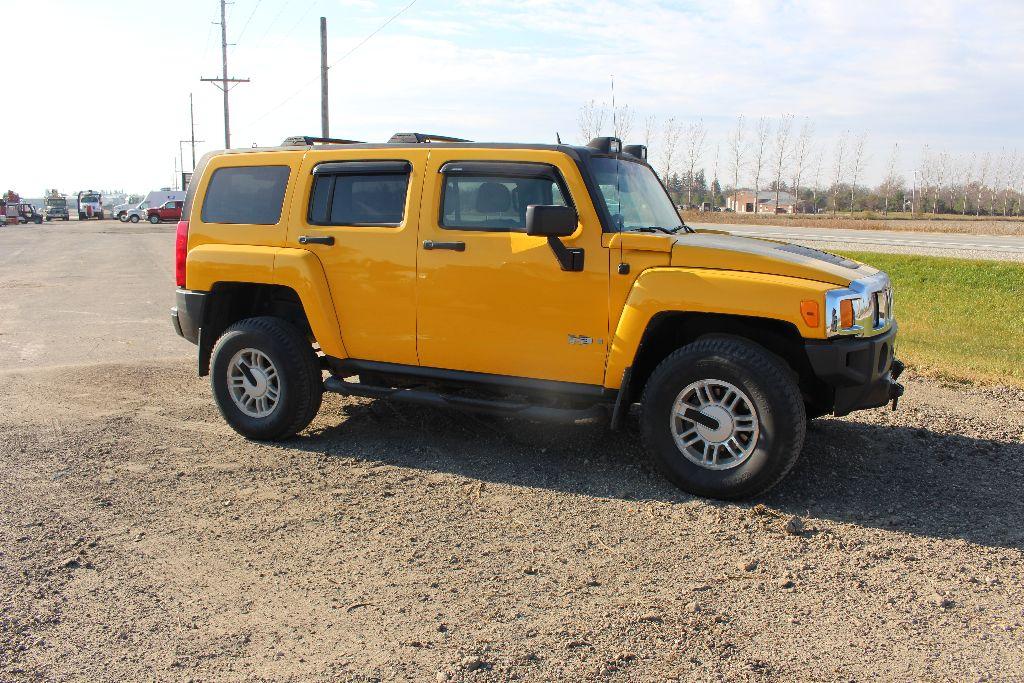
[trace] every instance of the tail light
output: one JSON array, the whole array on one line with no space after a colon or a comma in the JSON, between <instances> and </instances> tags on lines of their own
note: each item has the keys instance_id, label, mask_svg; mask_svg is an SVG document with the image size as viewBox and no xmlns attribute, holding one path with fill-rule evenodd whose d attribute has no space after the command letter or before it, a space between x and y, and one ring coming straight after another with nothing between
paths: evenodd
<instances>
[{"instance_id":1,"label":"tail light","mask_svg":"<svg viewBox=\"0 0 1024 683\"><path fill-rule=\"evenodd\" d=\"M179 287L185 287L186 275L186 266L187 248L189 224L187 220L182 220L177 223L176 231L175 250L175 267L176 285Z\"/></svg>"}]
</instances>

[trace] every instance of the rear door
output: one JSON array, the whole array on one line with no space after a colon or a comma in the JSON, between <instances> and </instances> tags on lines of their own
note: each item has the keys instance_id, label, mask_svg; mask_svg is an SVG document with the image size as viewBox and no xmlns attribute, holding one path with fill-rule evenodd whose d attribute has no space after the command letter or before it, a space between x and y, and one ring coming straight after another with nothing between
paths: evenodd
<instances>
[{"instance_id":1,"label":"rear door","mask_svg":"<svg viewBox=\"0 0 1024 683\"><path fill-rule=\"evenodd\" d=\"M601 244L601 226L574 162L561 152L533 150L437 148L430 153L421 212L418 248L418 355L422 366L588 384L601 384L608 341L608 254ZM583 272L564 272L545 238L525 235L525 215L528 204L569 204L576 208L581 220L575 234L562 240L565 246L585 249Z\"/></svg>"},{"instance_id":2,"label":"rear door","mask_svg":"<svg viewBox=\"0 0 1024 683\"><path fill-rule=\"evenodd\" d=\"M305 155L289 224L288 245L308 249L319 257L326 274L345 346L352 358L413 365L417 364L415 288L419 205L427 154L426 149L358 149L346 150L314 149ZM301 237L333 240L333 244L299 243Z\"/></svg>"}]
</instances>

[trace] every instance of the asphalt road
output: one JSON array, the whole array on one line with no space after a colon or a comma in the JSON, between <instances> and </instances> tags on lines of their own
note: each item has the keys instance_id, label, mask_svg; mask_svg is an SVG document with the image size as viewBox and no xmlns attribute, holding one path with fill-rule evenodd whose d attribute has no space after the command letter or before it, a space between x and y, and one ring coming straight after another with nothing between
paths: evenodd
<instances>
[{"instance_id":1,"label":"asphalt road","mask_svg":"<svg viewBox=\"0 0 1024 683\"><path fill-rule=\"evenodd\" d=\"M841 249L885 252L890 253L906 253L1006 261L1024 261L1024 237L963 234L865 230L765 225L690 223L691 227L723 230L734 234L794 242L812 247L832 250Z\"/></svg>"}]
</instances>

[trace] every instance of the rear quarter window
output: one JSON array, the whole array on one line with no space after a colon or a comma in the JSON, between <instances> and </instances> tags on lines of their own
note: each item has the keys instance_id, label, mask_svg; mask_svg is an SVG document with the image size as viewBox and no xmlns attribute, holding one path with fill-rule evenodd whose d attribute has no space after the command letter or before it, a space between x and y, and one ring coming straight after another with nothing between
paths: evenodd
<instances>
[{"instance_id":1,"label":"rear quarter window","mask_svg":"<svg viewBox=\"0 0 1024 683\"><path fill-rule=\"evenodd\" d=\"M213 173L205 194L201 216L204 223L274 225L279 222L290 169L286 166L241 166L220 168Z\"/></svg>"}]
</instances>

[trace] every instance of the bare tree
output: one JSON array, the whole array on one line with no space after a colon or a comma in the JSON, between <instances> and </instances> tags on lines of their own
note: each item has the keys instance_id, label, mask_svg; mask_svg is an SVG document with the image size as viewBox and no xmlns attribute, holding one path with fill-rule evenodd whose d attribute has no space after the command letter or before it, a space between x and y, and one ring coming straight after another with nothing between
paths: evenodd
<instances>
[{"instance_id":1,"label":"bare tree","mask_svg":"<svg viewBox=\"0 0 1024 683\"><path fill-rule=\"evenodd\" d=\"M753 142L754 191L754 213L759 213L759 197L760 185L762 174L766 161L768 142L771 132L771 125L767 117L763 116L759 119L755 132L755 138Z\"/></svg>"},{"instance_id":2,"label":"bare tree","mask_svg":"<svg viewBox=\"0 0 1024 683\"><path fill-rule=\"evenodd\" d=\"M715 160L713 170L713 177L711 185L711 207L713 211L717 206L717 197L716 186L720 187L719 178L720 143L716 143L715 150Z\"/></svg>"},{"instance_id":3,"label":"bare tree","mask_svg":"<svg viewBox=\"0 0 1024 683\"><path fill-rule=\"evenodd\" d=\"M793 156L793 176L792 185L797 207L800 207L800 192L801 182L811 161L814 127L810 120L805 117L796 141Z\"/></svg>"},{"instance_id":4,"label":"bare tree","mask_svg":"<svg viewBox=\"0 0 1024 683\"><path fill-rule=\"evenodd\" d=\"M884 190L884 202L883 215L888 215L890 197L892 196L896 179L896 167L898 163L899 147L898 143L895 143L889 158L886 175L883 186Z\"/></svg>"},{"instance_id":5,"label":"bare tree","mask_svg":"<svg viewBox=\"0 0 1024 683\"><path fill-rule=\"evenodd\" d=\"M607 114L606 108L604 104L597 104L593 99L581 106L577 119L580 138L582 145L595 138L600 136L604 128L605 119Z\"/></svg>"},{"instance_id":6,"label":"bare tree","mask_svg":"<svg viewBox=\"0 0 1024 683\"><path fill-rule=\"evenodd\" d=\"M933 178L935 174L935 159L928 144L922 146L922 151L916 175L920 180L920 189L922 213L927 213L927 198L932 185ZM918 193L915 187L915 200Z\"/></svg>"},{"instance_id":7,"label":"bare tree","mask_svg":"<svg viewBox=\"0 0 1024 683\"><path fill-rule=\"evenodd\" d=\"M845 166L845 160L848 132L846 130L838 139L836 145L833 160L833 171L832 175L833 179L831 191L833 196L833 215L837 214L838 204L838 196Z\"/></svg>"},{"instance_id":8,"label":"bare tree","mask_svg":"<svg viewBox=\"0 0 1024 683\"><path fill-rule=\"evenodd\" d=\"M679 124L673 116L665 121L662 131L660 150L660 158L662 170L662 176L663 182L667 182L675 167L676 161L676 154L682 132Z\"/></svg>"},{"instance_id":9,"label":"bare tree","mask_svg":"<svg viewBox=\"0 0 1024 683\"><path fill-rule=\"evenodd\" d=\"M744 117L741 113L737 119L737 124L735 129L728 141L731 165L734 179L733 186L733 210L739 213L738 201L739 178L744 166L744 158L746 150L744 135Z\"/></svg>"},{"instance_id":10,"label":"bare tree","mask_svg":"<svg viewBox=\"0 0 1024 683\"><path fill-rule=\"evenodd\" d=\"M815 159L813 166L815 169L812 193L812 205L814 208L814 212L817 213L817 198L820 191L820 181L824 158L824 148L819 146L816 150L814 157Z\"/></svg>"},{"instance_id":11,"label":"bare tree","mask_svg":"<svg viewBox=\"0 0 1024 683\"><path fill-rule=\"evenodd\" d=\"M792 143L791 134L793 118L793 114L787 114L782 116L775 131L774 154L772 159L775 173L775 197L773 213L778 213L778 209L783 173L792 154L791 143Z\"/></svg>"},{"instance_id":12,"label":"bare tree","mask_svg":"<svg viewBox=\"0 0 1024 683\"><path fill-rule=\"evenodd\" d=\"M943 151L938 153L935 160L933 195L933 214L939 214L939 201L940 195L949 174L949 157L947 153Z\"/></svg>"},{"instance_id":13,"label":"bare tree","mask_svg":"<svg viewBox=\"0 0 1024 683\"><path fill-rule=\"evenodd\" d=\"M631 132L635 115L635 113L628 104L621 107L617 107L613 114L613 136L624 142L626 142Z\"/></svg>"},{"instance_id":14,"label":"bare tree","mask_svg":"<svg viewBox=\"0 0 1024 683\"><path fill-rule=\"evenodd\" d=\"M991 154L986 152L982 157L978 166L977 183L978 183L977 194L976 215L980 217L980 211L982 210L983 192L991 167Z\"/></svg>"},{"instance_id":15,"label":"bare tree","mask_svg":"<svg viewBox=\"0 0 1024 683\"><path fill-rule=\"evenodd\" d=\"M643 124L644 146L649 149L657 128L656 116L652 114L646 117Z\"/></svg>"},{"instance_id":16,"label":"bare tree","mask_svg":"<svg viewBox=\"0 0 1024 683\"><path fill-rule=\"evenodd\" d=\"M969 200L968 196L973 170L976 160L976 154L972 154L970 158L965 158L961 166L960 171L963 187L963 198L962 215L965 216L968 210Z\"/></svg>"},{"instance_id":17,"label":"bare tree","mask_svg":"<svg viewBox=\"0 0 1024 683\"><path fill-rule=\"evenodd\" d=\"M688 208L692 201L692 190L694 183L696 166L700 161L703 152L707 134L707 130L702 121L702 119L687 127L685 132L684 151L687 168L687 202Z\"/></svg>"},{"instance_id":18,"label":"bare tree","mask_svg":"<svg viewBox=\"0 0 1024 683\"><path fill-rule=\"evenodd\" d=\"M851 176L851 184L850 211L853 212L855 207L855 199L857 183L860 176L863 172L867 159L865 155L866 139L866 133L862 133L857 138L853 148L853 153L850 170Z\"/></svg>"}]
</instances>

